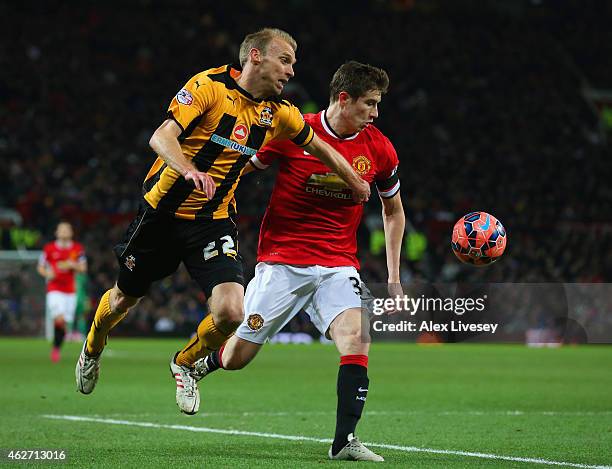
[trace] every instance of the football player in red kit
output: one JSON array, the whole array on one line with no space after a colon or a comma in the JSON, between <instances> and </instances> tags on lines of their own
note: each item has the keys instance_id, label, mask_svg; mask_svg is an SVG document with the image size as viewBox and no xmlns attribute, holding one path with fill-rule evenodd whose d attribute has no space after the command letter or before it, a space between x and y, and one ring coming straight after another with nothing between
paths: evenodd
<instances>
[{"instance_id":1,"label":"football player in red kit","mask_svg":"<svg viewBox=\"0 0 612 469\"><path fill-rule=\"evenodd\" d=\"M50 359L56 363L60 358L60 349L66 333L66 324L71 325L74 320L76 305L76 288L75 273L86 273L87 265L84 250L81 244L73 241L73 230L71 224L67 222L60 222L55 230L56 240L45 245L37 267L38 273L46 279L47 283L46 305L47 311L53 321L54 331L53 346Z\"/></svg>"},{"instance_id":2,"label":"football player in red kit","mask_svg":"<svg viewBox=\"0 0 612 469\"><path fill-rule=\"evenodd\" d=\"M362 284L358 269L356 233L363 211L363 205L353 202L349 188L336 174L302 148L287 140L269 144L250 159L253 168L263 170L278 159L279 173L261 226L255 275L246 289L244 322L222 348L197 362L195 372L198 378L220 368L231 370L242 368L252 360L268 338L275 334L303 308L319 331L334 341L341 355L337 386L337 419L335 437L328 454L331 459L382 461L382 457L369 450L353 435L363 409L369 385L368 372L369 331L362 329ZM378 115L378 105L388 86L388 75L382 69L352 61L340 66L330 85L330 103L327 109L317 114L306 115L305 119L320 136L340 153L367 182L375 184L382 202L390 292L400 293L400 255L405 218L399 191L400 185L397 173L398 159L393 144L371 123Z\"/></svg>"}]
</instances>

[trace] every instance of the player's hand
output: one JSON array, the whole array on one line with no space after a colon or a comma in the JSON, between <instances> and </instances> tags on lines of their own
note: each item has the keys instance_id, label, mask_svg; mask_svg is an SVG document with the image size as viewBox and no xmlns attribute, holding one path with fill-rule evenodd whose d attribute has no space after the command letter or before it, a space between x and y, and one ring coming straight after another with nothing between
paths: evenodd
<instances>
[{"instance_id":1,"label":"player's hand","mask_svg":"<svg viewBox=\"0 0 612 469\"><path fill-rule=\"evenodd\" d=\"M355 203L360 204L368 201L370 194L370 186L366 181L359 177L359 181L357 186L352 188L352 197Z\"/></svg>"},{"instance_id":2,"label":"player's hand","mask_svg":"<svg viewBox=\"0 0 612 469\"><path fill-rule=\"evenodd\" d=\"M192 181L197 189L205 193L206 197L210 200L215 195L216 187L213 178L205 172L201 172L196 170L192 170L185 173L184 177L186 181Z\"/></svg>"},{"instance_id":3,"label":"player's hand","mask_svg":"<svg viewBox=\"0 0 612 469\"><path fill-rule=\"evenodd\" d=\"M401 283L397 282L389 282L387 286L387 290L390 298L404 297L404 292ZM395 308L386 312L388 315L392 315L396 314L401 311Z\"/></svg>"}]
</instances>

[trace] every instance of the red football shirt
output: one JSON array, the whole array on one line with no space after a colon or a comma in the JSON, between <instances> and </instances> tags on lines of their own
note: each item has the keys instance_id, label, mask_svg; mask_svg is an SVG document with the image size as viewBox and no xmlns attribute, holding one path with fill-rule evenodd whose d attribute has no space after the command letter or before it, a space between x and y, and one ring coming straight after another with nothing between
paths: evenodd
<instances>
[{"instance_id":1,"label":"red football shirt","mask_svg":"<svg viewBox=\"0 0 612 469\"><path fill-rule=\"evenodd\" d=\"M69 260L77 262L85 258L85 254L82 245L76 242L71 242L66 246L61 246L55 241L45 244L39 263L45 263L51 268L55 275L52 279L47 282L47 292L56 291L66 293L73 293L76 291L75 284L75 274L74 270L64 267L64 263Z\"/></svg>"},{"instance_id":2,"label":"red football shirt","mask_svg":"<svg viewBox=\"0 0 612 469\"><path fill-rule=\"evenodd\" d=\"M272 142L263 148L250 161L258 169L266 169L274 160L279 159L279 171L271 197L261 225L258 249L258 261L303 265L319 265L328 267L351 266L358 268L356 234L363 212L363 206L353 202L350 188L342 180L319 160L291 142L287 140ZM399 190L399 180L397 174L398 158L393 145L375 126L369 125L363 130L351 136L343 138L334 133L323 112L316 114L306 114L304 119L315 131L317 135L335 148L367 182L376 184L380 197L392 198Z\"/></svg>"}]
</instances>

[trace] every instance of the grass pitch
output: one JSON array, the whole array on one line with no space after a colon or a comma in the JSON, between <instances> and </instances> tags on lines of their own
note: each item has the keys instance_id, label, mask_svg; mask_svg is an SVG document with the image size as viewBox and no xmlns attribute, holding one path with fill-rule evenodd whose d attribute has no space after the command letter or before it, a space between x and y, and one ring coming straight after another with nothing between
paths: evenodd
<instances>
[{"instance_id":1,"label":"grass pitch","mask_svg":"<svg viewBox=\"0 0 612 469\"><path fill-rule=\"evenodd\" d=\"M242 371L215 373L201 382L202 401L200 414L193 416L180 415L174 401L174 383L167 368L170 357L184 342L179 340L111 340L103 357L100 382L94 393L86 397L75 392L74 367L81 345L72 343L65 346L61 363L53 364L48 360L49 346L41 340L0 339L0 447L4 449L65 449L69 459L59 463L39 462L38 466L109 467L336 467L356 464L327 461L326 454L329 444L318 439L332 438L335 420L335 387L338 357L334 346L267 345L253 363ZM612 347L585 346L556 349L530 349L522 346L462 345L420 346L409 344L373 344L370 356L370 388L365 414L357 430L361 440L397 448L372 447L386 458L386 466L423 468L564 467L612 466ZM265 437L260 433L276 433L280 438ZM87 419L66 421L67 415ZM284 437L312 437L303 441Z\"/></svg>"}]
</instances>

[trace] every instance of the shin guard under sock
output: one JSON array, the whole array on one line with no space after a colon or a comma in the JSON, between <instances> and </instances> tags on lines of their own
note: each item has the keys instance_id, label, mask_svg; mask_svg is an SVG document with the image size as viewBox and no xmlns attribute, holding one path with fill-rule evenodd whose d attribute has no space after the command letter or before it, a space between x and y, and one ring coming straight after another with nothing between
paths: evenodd
<instances>
[{"instance_id":1,"label":"shin guard under sock","mask_svg":"<svg viewBox=\"0 0 612 469\"><path fill-rule=\"evenodd\" d=\"M187 345L176 357L175 361L178 365L191 367L197 360L206 356L212 352L219 349L233 333L233 331L227 333L219 329L215 323L211 313L198 325L197 333L190 341Z\"/></svg>"},{"instance_id":2,"label":"shin guard under sock","mask_svg":"<svg viewBox=\"0 0 612 469\"><path fill-rule=\"evenodd\" d=\"M122 313L112 313L110 305L110 294L111 290L107 290L101 298L96 311L94 319L87 337L87 345L86 350L88 354L92 356L99 355L102 351L105 345L108 333L117 324L127 315L127 311Z\"/></svg>"}]
</instances>

